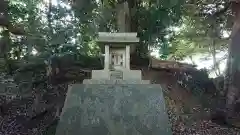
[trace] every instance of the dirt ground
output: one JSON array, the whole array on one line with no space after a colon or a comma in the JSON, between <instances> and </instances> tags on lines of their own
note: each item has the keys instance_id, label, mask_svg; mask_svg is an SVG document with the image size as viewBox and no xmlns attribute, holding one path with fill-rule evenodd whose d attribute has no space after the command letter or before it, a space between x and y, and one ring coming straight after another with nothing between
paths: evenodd
<instances>
[{"instance_id":1,"label":"dirt ground","mask_svg":"<svg viewBox=\"0 0 240 135\"><path fill-rule=\"evenodd\" d=\"M160 71L144 69L142 70L143 74L143 79L150 80L154 83L157 84L161 84L162 89L163 89L168 110L169 117L172 124L172 128L174 135L240 135L240 130L222 125L219 125L211 121L210 110L210 108L203 107L202 100L201 100L192 95L192 93L180 86L177 82L177 80L173 73L168 72L164 71Z\"/></svg>"}]
</instances>

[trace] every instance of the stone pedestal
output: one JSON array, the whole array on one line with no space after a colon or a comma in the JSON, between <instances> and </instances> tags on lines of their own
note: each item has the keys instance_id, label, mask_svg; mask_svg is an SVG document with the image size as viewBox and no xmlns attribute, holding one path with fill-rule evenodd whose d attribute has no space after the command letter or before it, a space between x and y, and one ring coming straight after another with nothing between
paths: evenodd
<instances>
[{"instance_id":1,"label":"stone pedestal","mask_svg":"<svg viewBox=\"0 0 240 135\"><path fill-rule=\"evenodd\" d=\"M110 84L91 84L85 85L77 84L73 85L69 88L60 120L56 131L56 135L172 135L171 127L168 118L167 111L165 105L163 94L160 85L132 84L120 84L121 83L126 83L121 80L118 85L113 82L107 82Z\"/></svg>"}]
</instances>

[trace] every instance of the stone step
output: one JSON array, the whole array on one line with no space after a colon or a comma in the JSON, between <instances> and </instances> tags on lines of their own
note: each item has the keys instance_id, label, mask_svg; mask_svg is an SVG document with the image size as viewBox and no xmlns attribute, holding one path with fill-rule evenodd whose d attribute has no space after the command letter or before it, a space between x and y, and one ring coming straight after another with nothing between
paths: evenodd
<instances>
[{"instance_id":1,"label":"stone step","mask_svg":"<svg viewBox=\"0 0 240 135\"><path fill-rule=\"evenodd\" d=\"M150 80L127 80L115 79L111 80L99 79L101 80L93 79L85 79L84 81L83 79L83 84L150 84Z\"/></svg>"}]
</instances>

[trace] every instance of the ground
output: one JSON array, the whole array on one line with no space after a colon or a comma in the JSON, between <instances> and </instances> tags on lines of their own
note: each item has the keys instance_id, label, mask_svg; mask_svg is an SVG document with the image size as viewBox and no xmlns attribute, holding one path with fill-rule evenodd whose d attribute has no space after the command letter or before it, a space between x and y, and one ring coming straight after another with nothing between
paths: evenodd
<instances>
[{"instance_id":1,"label":"ground","mask_svg":"<svg viewBox=\"0 0 240 135\"><path fill-rule=\"evenodd\" d=\"M168 110L174 133L174 135L235 135L240 134L240 130L235 128L229 127L226 125L220 125L212 122L211 118L211 105L205 105L202 100L197 98L186 88L181 87L178 82L178 81L172 72L161 71L151 70L145 70L145 74L144 79L151 79L155 83L159 84L163 87ZM212 101L209 98L208 101ZM206 94L206 98L208 98L207 96Z\"/></svg>"}]
</instances>

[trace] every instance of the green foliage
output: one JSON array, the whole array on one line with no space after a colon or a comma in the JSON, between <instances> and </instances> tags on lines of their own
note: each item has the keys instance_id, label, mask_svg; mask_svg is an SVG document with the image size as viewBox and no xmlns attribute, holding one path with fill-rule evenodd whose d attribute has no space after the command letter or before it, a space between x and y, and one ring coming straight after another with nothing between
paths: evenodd
<instances>
[{"instance_id":1,"label":"green foliage","mask_svg":"<svg viewBox=\"0 0 240 135\"><path fill-rule=\"evenodd\" d=\"M99 49L94 41L98 31L116 31L116 9L117 1L109 0L105 0L100 2L84 0L74 1L67 1L61 0L56 3L53 3L51 10L49 10L49 4L42 1L34 0L12 0L9 5L9 16L12 23L17 24L23 24L24 28L28 34L23 36L10 35L11 41L8 45L9 49L7 52L9 54L9 59L25 60L27 61L32 56L32 51L35 50L40 55L49 54L43 59L47 59L53 54L57 54L64 55L70 53L79 55L78 57L91 55L96 57L99 53ZM216 50L221 50L226 48L227 40L222 38L221 35L222 30L226 30L227 21L223 19L224 17L229 18L227 13L215 17L207 13L212 10L206 6L212 4L225 6L225 4L220 1L216 2L210 1L206 2L194 3L190 1L183 2L185 1L169 0L171 1L159 0L154 1L146 0L136 1L128 1L130 7L132 27L131 30L135 31L136 29L141 40L140 46L138 46L137 51L145 56L148 54L147 50L148 46L156 47L160 47L160 55L162 59L171 59L180 60L198 53L209 52L213 43L213 39ZM51 13L50 20L46 17ZM175 31L176 26L180 31Z\"/></svg>"},{"instance_id":2,"label":"green foliage","mask_svg":"<svg viewBox=\"0 0 240 135\"><path fill-rule=\"evenodd\" d=\"M181 23L179 23L179 30L172 35L170 35L169 42L170 56L169 54L168 59L182 60L187 57L190 57L196 54L205 53L209 53L215 55L216 51L223 50L227 49L228 39L225 37L223 37L223 33L229 32L229 28L230 18L231 14L229 14L228 9L229 5L223 1L201 1L197 2L191 1L187 1L183 6L181 19Z\"/></svg>"},{"instance_id":3,"label":"green foliage","mask_svg":"<svg viewBox=\"0 0 240 135\"><path fill-rule=\"evenodd\" d=\"M32 51L36 50L39 56L48 52L49 56L55 53L59 54L72 53L84 55L92 55L97 56L99 51L94 42L97 31L116 31L116 14L115 8L118 3L117 1L106 0L102 2L82 0L69 3L63 0L53 4L51 10L48 10L48 4L37 0L14 0L9 3L10 8L9 13L11 21L16 24L23 24L24 28L28 34L24 36L11 36L12 43L9 47L8 53L12 52L11 59L14 58L27 60L32 55ZM155 1L143 0L131 5L131 1L128 1L131 7L131 20L135 24L131 25L132 29L137 31L142 43L137 50L142 54L146 55L147 46L160 47L160 55L162 59L171 59L180 60L186 57L191 56L197 53L207 52L214 41L217 50L224 49L227 40L220 37L221 30L228 24L222 19L226 14L221 15L214 18L210 15L205 14L210 9L199 4L188 2L173 0L168 1L160 0ZM181 31L175 31L174 27L178 27ZM49 14L52 14L49 21L47 18ZM196 14L204 14L203 16L196 16ZM220 5L224 5L220 1ZM212 4L210 1L208 4ZM45 10L42 9L44 6Z\"/></svg>"},{"instance_id":4,"label":"green foliage","mask_svg":"<svg viewBox=\"0 0 240 135\"><path fill-rule=\"evenodd\" d=\"M52 54L63 55L70 53L75 54L79 57L91 55L93 56L97 56L99 52L95 42L96 32L100 30L109 31L116 31L115 5L119 4L115 1L104 1L102 4L95 1L82 0L69 3L66 1L62 0L52 4L36 0L12 0L9 4L9 9L8 14L12 23L18 25L20 24L27 33L27 34L21 36L11 35L9 37L11 41L8 44L8 49L6 53L10 54L8 59L19 60L30 62L32 58L36 58L36 64L41 63L49 58ZM147 51L146 47L149 45L160 45L163 49L163 56L166 57L169 53L166 48L168 48L168 43L163 37L172 31L167 30L169 26L177 24L180 18L181 12L180 8L184 1L170 0L172 1L152 1L144 0L139 2L131 8L131 18L137 22L133 27L136 29L142 42L139 51L146 55ZM37 52L37 56L45 56L38 62L37 57L32 54L33 51ZM89 60L87 57L86 60L81 60L89 64L90 64ZM155 39L161 39L157 41L157 43ZM166 41L162 44L161 41ZM21 66L25 68L25 65ZM12 65L17 65L13 63Z\"/></svg>"},{"instance_id":5,"label":"green foliage","mask_svg":"<svg viewBox=\"0 0 240 135\"><path fill-rule=\"evenodd\" d=\"M141 46L138 46L143 49L137 49L143 53L148 54L142 51L147 51L146 46L150 45L152 46L159 45L163 45L155 40L159 39L163 39L165 35L169 34L171 31L167 30L168 27L173 25L177 25L177 24L181 17L181 8L184 1L183 0L177 1L179 0L172 0L168 1L162 0L153 1L145 0L140 1L132 0L134 1L127 0L130 7L131 17L132 23L131 28L132 32L138 32L138 36L140 37L141 42ZM117 31L116 22L116 6L119 2L118 1L104 0L99 3L94 2L85 0L72 3L72 7L81 24L85 26L84 30L87 28L88 33L92 36L96 34L97 31ZM96 27L91 27L90 23L91 24L99 24L98 30L96 30ZM136 3L133 6L132 3ZM84 2L84 7L82 6ZM85 34L87 32L82 32Z\"/></svg>"},{"instance_id":6,"label":"green foliage","mask_svg":"<svg viewBox=\"0 0 240 135\"><path fill-rule=\"evenodd\" d=\"M37 65L48 59L51 55L55 54L60 55L65 55L70 53L78 55L78 57L86 58L88 60L82 60L89 63L88 58L81 56L85 55L86 56L93 51L96 52L96 48L93 47L97 44L92 44L92 48L89 47L90 42L94 39L92 32L95 28L91 26L91 22L84 23L94 15L92 14L85 15L88 19L80 18L82 12L78 11L73 13L73 11L66 2L62 1L58 3L53 4L51 10L48 10L48 4L41 1L35 0L14 0L9 3L9 7L8 14L10 18L12 24L17 25L22 24L23 28L27 31L27 34L22 36L11 35L6 34L2 34L2 36L7 38L8 43L7 44L8 49L6 53L9 54L5 59L5 61L0 61L4 63L9 63L11 59L13 60L11 64L12 66L16 64L19 69L27 68L25 62L35 64ZM86 8L85 5L81 11L86 10L86 12L90 12L91 8ZM47 20L47 15L51 13L50 20ZM38 55L32 55L34 50ZM84 4L93 4L88 2ZM17 62L19 61L25 61L23 62ZM18 70L14 68L13 70ZM50 23L50 27L48 27ZM95 50L91 49L94 48Z\"/></svg>"},{"instance_id":7,"label":"green foliage","mask_svg":"<svg viewBox=\"0 0 240 135\"><path fill-rule=\"evenodd\" d=\"M181 10L180 9L184 1L180 1L172 0L170 1L158 1L152 2L151 0L147 6L140 6L137 12L137 16L139 16L139 32L138 30L141 39L143 43L150 45L161 45L164 52L168 44L167 45L165 41L166 39L164 37L173 31L167 29L171 26L177 25L180 19L181 14Z\"/></svg>"}]
</instances>

